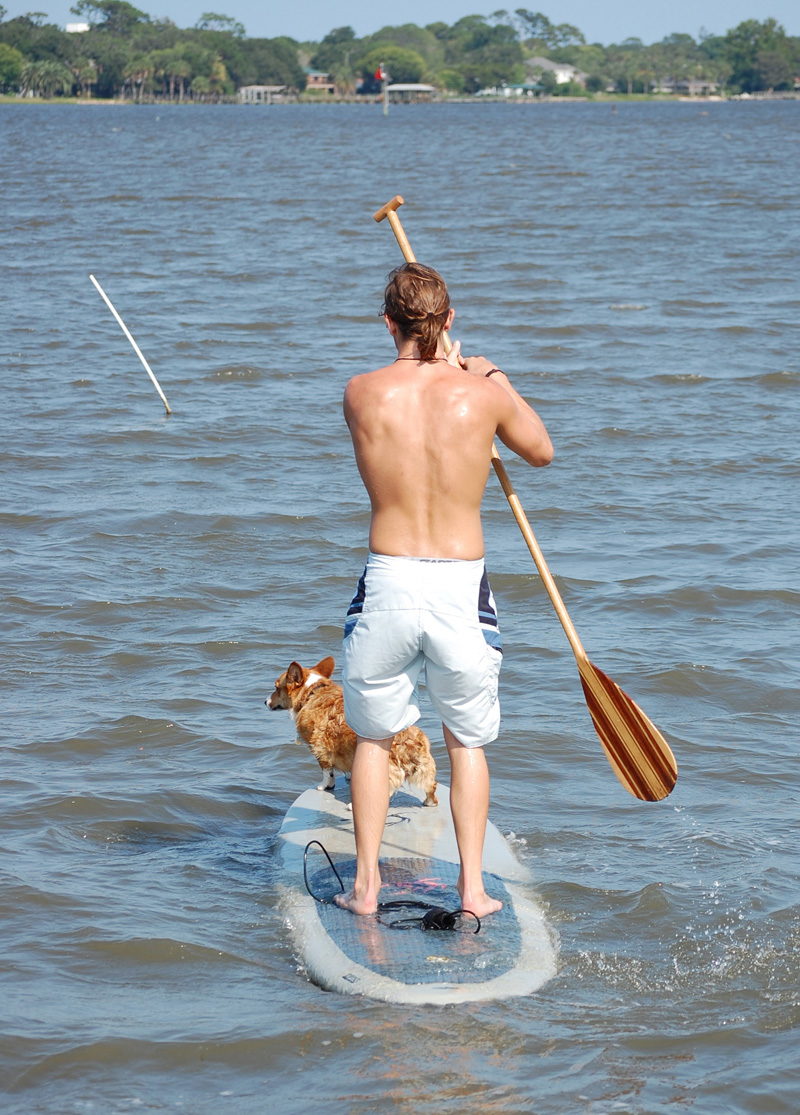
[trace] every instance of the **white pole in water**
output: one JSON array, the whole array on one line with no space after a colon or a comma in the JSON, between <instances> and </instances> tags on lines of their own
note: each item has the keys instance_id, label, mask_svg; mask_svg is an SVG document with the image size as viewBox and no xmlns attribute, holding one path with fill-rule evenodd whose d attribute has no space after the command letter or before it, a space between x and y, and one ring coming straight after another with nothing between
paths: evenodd
<instances>
[{"instance_id":1,"label":"white pole in water","mask_svg":"<svg viewBox=\"0 0 800 1115\"><path fill-rule=\"evenodd\" d=\"M89 274L89 278L111 311L133 348L156 388L165 408L168 417L172 412L167 400L153 372L132 335L114 306L93 274Z\"/></svg>"}]
</instances>

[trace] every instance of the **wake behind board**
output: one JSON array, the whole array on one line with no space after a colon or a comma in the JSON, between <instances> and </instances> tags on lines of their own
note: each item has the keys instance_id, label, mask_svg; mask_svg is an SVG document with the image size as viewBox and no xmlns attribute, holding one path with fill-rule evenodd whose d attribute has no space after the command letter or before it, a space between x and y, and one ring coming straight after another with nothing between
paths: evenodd
<instances>
[{"instance_id":1,"label":"wake behind board","mask_svg":"<svg viewBox=\"0 0 800 1115\"><path fill-rule=\"evenodd\" d=\"M324 989L400 1003L457 1003L525 995L533 992L556 973L556 953L541 910L530 891L530 877L494 824L488 823L483 861L487 892L503 901L503 910L483 920L476 935L474 921L465 917L458 931L438 931L392 926L405 918L403 909L361 918L333 904L333 895L342 891L327 859L316 844L309 847L304 879L304 852L309 843L317 840L329 854L348 892L356 875L352 815L348 808L349 788L342 784L334 793L310 789L299 796L287 813L279 833L282 864L282 906L297 952L310 978ZM426 807L407 789L393 795L381 850L382 903L418 900L454 911L461 905L456 885L459 867L447 786L438 784L439 806Z\"/></svg>"}]
</instances>

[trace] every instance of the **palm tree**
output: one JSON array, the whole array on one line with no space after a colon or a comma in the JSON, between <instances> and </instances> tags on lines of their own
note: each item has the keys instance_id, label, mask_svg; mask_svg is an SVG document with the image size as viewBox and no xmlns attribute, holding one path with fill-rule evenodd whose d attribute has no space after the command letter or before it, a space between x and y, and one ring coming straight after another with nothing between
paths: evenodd
<instances>
[{"instance_id":1,"label":"palm tree","mask_svg":"<svg viewBox=\"0 0 800 1115\"><path fill-rule=\"evenodd\" d=\"M144 88L149 87L154 75L155 65L152 54L134 56L123 70L123 78L126 84L130 86L133 98L136 103L141 103Z\"/></svg>"},{"instance_id":2,"label":"palm tree","mask_svg":"<svg viewBox=\"0 0 800 1115\"><path fill-rule=\"evenodd\" d=\"M162 83L162 92L166 93L168 88L168 81L169 57L170 51L166 49L158 49L151 52L148 56L152 66L152 78L159 79Z\"/></svg>"},{"instance_id":3,"label":"palm tree","mask_svg":"<svg viewBox=\"0 0 800 1115\"><path fill-rule=\"evenodd\" d=\"M176 50L174 60L171 65L171 71L170 76L173 83L171 91L171 99L174 95L174 83L177 83L178 89L178 99L181 104L184 100L186 88L186 83L190 81L192 77L192 67L189 61L180 51Z\"/></svg>"},{"instance_id":4,"label":"palm tree","mask_svg":"<svg viewBox=\"0 0 800 1115\"><path fill-rule=\"evenodd\" d=\"M192 77L192 65L180 47L155 50L150 54L154 64L154 75L163 81L164 90L168 95L170 100L174 102L177 88L179 101L183 101L185 96L186 84Z\"/></svg>"},{"instance_id":5,"label":"palm tree","mask_svg":"<svg viewBox=\"0 0 800 1115\"><path fill-rule=\"evenodd\" d=\"M92 88L96 82L98 75L96 63L92 59L86 58L76 60L72 65L71 70L73 76L79 87L79 96L83 96L90 97Z\"/></svg>"},{"instance_id":6,"label":"palm tree","mask_svg":"<svg viewBox=\"0 0 800 1115\"><path fill-rule=\"evenodd\" d=\"M223 60L220 56L216 56L211 67L210 81L211 89L214 94L217 101L223 95L227 92L230 85L230 79L227 68Z\"/></svg>"},{"instance_id":7,"label":"palm tree","mask_svg":"<svg viewBox=\"0 0 800 1115\"><path fill-rule=\"evenodd\" d=\"M192 78L191 89L192 98L204 102L208 99L212 91L211 82L209 78L202 75Z\"/></svg>"},{"instance_id":8,"label":"palm tree","mask_svg":"<svg viewBox=\"0 0 800 1115\"><path fill-rule=\"evenodd\" d=\"M20 77L21 90L24 94L29 93L49 100L56 95L71 92L73 84L73 75L66 66L53 60L45 60L36 62L27 62L23 68Z\"/></svg>"}]
</instances>

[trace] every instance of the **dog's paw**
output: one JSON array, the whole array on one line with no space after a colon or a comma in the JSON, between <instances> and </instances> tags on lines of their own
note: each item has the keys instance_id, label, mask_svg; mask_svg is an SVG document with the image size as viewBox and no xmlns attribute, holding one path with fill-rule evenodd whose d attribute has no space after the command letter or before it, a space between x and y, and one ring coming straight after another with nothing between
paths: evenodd
<instances>
[{"instance_id":1,"label":"dog's paw","mask_svg":"<svg viewBox=\"0 0 800 1115\"><path fill-rule=\"evenodd\" d=\"M323 775L321 783L317 785L316 789L322 791L333 791L335 784L335 776L332 769L323 771Z\"/></svg>"}]
</instances>

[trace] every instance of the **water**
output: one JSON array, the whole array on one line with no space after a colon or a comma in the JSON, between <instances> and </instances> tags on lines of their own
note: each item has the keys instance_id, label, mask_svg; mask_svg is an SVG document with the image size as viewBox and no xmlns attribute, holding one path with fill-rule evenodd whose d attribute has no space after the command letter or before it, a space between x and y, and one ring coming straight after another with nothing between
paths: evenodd
<instances>
[{"instance_id":1,"label":"water","mask_svg":"<svg viewBox=\"0 0 800 1115\"><path fill-rule=\"evenodd\" d=\"M8 107L0 115L3 164L2 694L2 1110L15 1113L344 1111L453 1112L795 1112L798 1105L797 643L798 309L796 186L800 154L796 103L602 106L437 106L393 110L387 121L375 106L240 108ZM289 803L316 778L311 757L293 744L289 719L262 706L274 678L293 657L307 664L338 651L341 619L363 561L368 516L339 407L346 378L387 358L388 341L377 315L385 274L400 258L389 229L370 215L397 192L407 199L401 215L417 255L449 277L465 349L493 357L543 413L556 443L556 463L539 473L506 461L590 658L628 691L670 738L682 771L676 792L659 806L634 802L614 780L592 731L569 649L498 486L491 480L485 506L488 560L506 640L503 737L491 750L494 820L532 869L559 952L559 974L531 998L441 1010L401 1008L321 992L297 969L276 902L276 833ZM175 414L170 418L88 276L102 282L157 373ZM426 719L439 761L447 765L436 724Z\"/></svg>"}]
</instances>

